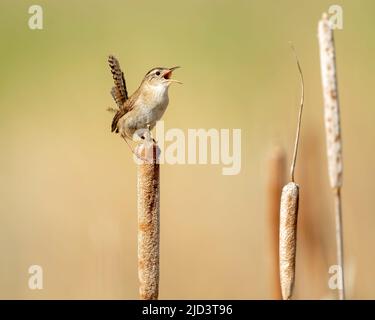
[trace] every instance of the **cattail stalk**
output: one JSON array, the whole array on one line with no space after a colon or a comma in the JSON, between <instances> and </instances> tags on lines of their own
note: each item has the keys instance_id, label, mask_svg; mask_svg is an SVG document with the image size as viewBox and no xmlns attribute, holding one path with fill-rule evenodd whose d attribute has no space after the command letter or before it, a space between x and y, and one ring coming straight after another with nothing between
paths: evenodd
<instances>
[{"instance_id":1,"label":"cattail stalk","mask_svg":"<svg viewBox=\"0 0 375 320\"><path fill-rule=\"evenodd\" d=\"M279 233L280 215L279 217L280 209L280 197L283 186L286 180L286 158L284 150L279 147L275 147L271 153L268 162L269 163L268 168L269 175L267 185L268 218L271 248L271 260L272 258L271 266L273 266L272 273L272 298L276 300L282 299L280 287L279 251Z\"/></svg>"},{"instance_id":2,"label":"cattail stalk","mask_svg":"<svg viewBox=\"0 0 375 320\"><path fill-rule=\"evenodd\" d=\"M336 226L336 241L337 261L341 271L341 288L339 288L339 300L345 300L344 271L343 238L342 216L341 195L343 169L342 150L342 143L340 123L340 115L338 91L336 71L336 61L334 40L332 26L328 19L327 14L324 14L318 25L318 35L320 50L320 55L322 84L324 103L324 115L326 134L327 155L330 185L333 191L334 197L334 203Z\"/></svg>"},{"instance_id":3,"label":"cattail stalk","mask_svg":"<svg viewBox=\"0 0 375 320\"><path fill-rule=\"evenodd\" d=\"M153 300L158 299L159 283L160 235L160 170L158 160L160 151L157 145L151 141L146 141L138 146L135 152L139 159L138 163L137 182L138 212L138 274L140 286L139 289L140 299L145 300Z\"/></svg>"},{"instance_id":4,"label":"cattail stalk","mask_svg":"<svg viewBox=\"0 0 375 320\"><path fill-rule=\"evenodd\" d=\"M299 202L299 186L294 181L294 173L296 164L301 126L302 115L304 100L304 83L303 76L299 61L293 46L292 45L293 52L294 52L301 81L301 99L298 117L297 129L294 147L293 157L291 167L290 174L291 182L284 186L281 196L280 207L280 222L279 245L279 252L280 280L282 296L285 301L291 299L293 292L295 277L296 243L297 239L297 222Z\"/></svg>"}]
</instances>

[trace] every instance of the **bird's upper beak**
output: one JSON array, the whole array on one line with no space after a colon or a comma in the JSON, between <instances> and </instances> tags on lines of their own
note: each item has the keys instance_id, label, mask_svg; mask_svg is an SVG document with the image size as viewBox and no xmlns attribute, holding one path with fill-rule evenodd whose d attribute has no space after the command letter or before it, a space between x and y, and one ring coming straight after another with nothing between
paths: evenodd
<instances>
[{"instance_id":1,"label":"bird's upper beak","mask_svg":"<svg viewBox=\"0 0 375 320\"><path fill-rule=\"evenodd\" d=\"M169 82L175 82L181 84L183 83L179 81L174 79L171 79L172 73L175 70L181 67L177 66L176 66L168 69L167 69L163 76L163 78L167 80Z\"/></svg>"}]
</instances>

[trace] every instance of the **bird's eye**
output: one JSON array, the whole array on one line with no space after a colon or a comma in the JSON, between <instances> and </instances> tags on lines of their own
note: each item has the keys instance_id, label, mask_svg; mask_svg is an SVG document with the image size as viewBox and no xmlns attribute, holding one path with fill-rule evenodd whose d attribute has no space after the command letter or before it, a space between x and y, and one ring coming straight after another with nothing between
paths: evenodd
<instances>
[{"instance_id":1,"label":"bird's eye","mask_svg":"<svg viewBox=\"0 0 375 320\"><path fill-rule=\"evenodd\" d=\"M156 74L158 77L160 75L160 71L157 71Z\"/></svg>"}]
</instances>

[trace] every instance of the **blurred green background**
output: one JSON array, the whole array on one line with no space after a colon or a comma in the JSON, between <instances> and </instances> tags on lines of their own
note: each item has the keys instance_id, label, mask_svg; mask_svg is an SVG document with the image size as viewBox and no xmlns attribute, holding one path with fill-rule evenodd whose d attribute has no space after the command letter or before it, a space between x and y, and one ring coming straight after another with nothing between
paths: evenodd
<instances>
[{"instance_id":1,"label":"blurred green background","mask_svg":"<svg viewBox=\"0 0 375 320\"><path fill-rule=\"evenodd\" d=\"M161 299L259 299L272 298L274 264L270 244L270 224L267 213L267 187L269 156L275 145L281 146L291 157L300 95L300 85L294 58L287 41L293 41L299 56L305 77L306 95L300 154L296 179L301 186L301 206L299 223L296 289L295 299L332 299L336 294L327 288L329 266L335 264L335 244L333 207L327 176L317 29L318 20L331 4L342 5L344 14L344 29L335 31L344 146L344 178L343 201L348 298L375 298L374 213L373 192L375 152L372 146L375 137L374 118L374 69L375 43L374 22L375 2L371 0L331 1L270 0L262 1L229 0L205 1L18 1L2 0L0 4L0 148L0 298L47 299L138 299L137 256L136 170L129 150L122 140L110 132L111 115L104 110L114 104L109 93L112 81L107 62L108 53L116 54L124 70L129 91L134 92L147 70L155 66L182 65L174 77L184 82L184 86L173 86L170 91L170 104L164 118L166 128L242 128L242 170L238 176L222 176L220 165L163 165L161 169ZM44 12L44 30L28 29L28 7L33 4L42 5ZM35 264L42 265L44 273L44 290L28 289L28 267Z\"/></svg>"}]
</instances>

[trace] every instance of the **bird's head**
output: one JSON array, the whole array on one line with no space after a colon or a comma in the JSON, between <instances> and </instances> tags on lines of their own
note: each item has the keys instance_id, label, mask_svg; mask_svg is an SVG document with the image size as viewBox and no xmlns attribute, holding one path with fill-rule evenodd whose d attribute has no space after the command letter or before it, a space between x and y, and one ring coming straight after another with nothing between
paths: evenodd
<instances>
[{"instance_id":1,"label":"bird's head","mask_svg":"<svg viewBox=\"0 0 375 320\"><path fill-rule=\"evenodd\" d=\"M170 68L161 67L157 67L150 70L145 76L143 81L150 85L155 86L159 86L161 85L165 87L169 87L170 84L174 82L176 83L180 83L181 85L181 82L177 80L171 78L172 76L172 72L178 68L180 67L178 66Z\"/></svg>"}]
</instances>

